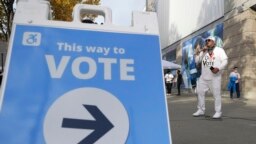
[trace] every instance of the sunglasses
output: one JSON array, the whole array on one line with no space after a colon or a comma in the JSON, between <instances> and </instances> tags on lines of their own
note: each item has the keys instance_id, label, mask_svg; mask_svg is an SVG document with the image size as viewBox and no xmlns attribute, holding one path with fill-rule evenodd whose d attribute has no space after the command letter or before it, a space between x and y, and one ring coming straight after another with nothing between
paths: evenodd
<instances>
[{"instance_id":1,"label":"sunglasses","mask_svg":"<svg viewBox=\"0 0 256 144\"><path fill-rule=\"evenodd\" d=\"M207 38L206 42L210 42L212 40L208 39Z\"/></svg>"}]
</instances>

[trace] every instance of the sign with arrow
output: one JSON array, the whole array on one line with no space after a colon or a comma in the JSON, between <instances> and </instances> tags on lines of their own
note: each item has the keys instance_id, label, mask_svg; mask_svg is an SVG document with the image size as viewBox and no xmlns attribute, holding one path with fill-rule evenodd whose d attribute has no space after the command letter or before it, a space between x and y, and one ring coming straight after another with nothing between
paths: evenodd
<instances>
[{"instance_id":1,"label":"sign with arrow","mask_svg":"<svg viewBox=\"0 0 256 144\"><path fill-rule=\"evenodd\" d=\"M85 129L90 129L94 130L92 133L81 141L80 140L79 144L85 144L94 143L99 139L106 133L114 127L114 126L104 115L98 108L97 106L85 105L84 106L92 115L95 119L96 120L85 120L69 118L64 118L62 122L62 127L65 128Z\"/></svg>"},{"instance_id":2,"label":"sign with arrow","mask_svg":"<svg viewBox=\"0 0 256 144\"><path fill-rule=\"evenodd\" d=\"M56 100L49 109L46 115L44 122L44 136L47 144L61 143L64 144L77 143L81 144L104 143L125 143L128 136L129 128L129 120L127 112L122 104L115 96L108 92L104 90L96 88L91 88L80 88L72 90L66 93ZM68 137L63 137L66 135L72 135L72 138Z\"/></svg>"},{"instance_id":3,"label":"sign with arrow","mask_svg":"<svg viewBox=\"0 0 256 144\"><path fill-rule=\"evenodd\" d=\"M0 142L6 144L83 144L170 144L171 142L163 79L163 75L158 35L151 35L131 33L95 31L91 30L72 29L41 26L23 25L16 25L11 42L9 52L2 90L0 117Z\"/></svg>"}]
</instances>

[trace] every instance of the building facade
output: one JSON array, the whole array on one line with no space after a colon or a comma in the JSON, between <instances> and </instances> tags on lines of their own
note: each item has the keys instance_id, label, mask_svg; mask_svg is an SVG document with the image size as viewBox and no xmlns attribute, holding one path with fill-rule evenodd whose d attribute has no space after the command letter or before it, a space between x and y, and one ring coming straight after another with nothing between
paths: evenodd
<instances>
[{"instance_id":1,"label":"building facade","mask_svg":"<svg viewBox=\"0 0 256 144\"><path fill-rule=\"evenodd\" d=\"M243 97L249 99L256 99L256 89L252 86L256 85L256 66L255 68L256 59L256 0L197 0L193 1L181 0L167 0L159 1L155 0L156 7L156 11L158 16L161 44L163 59L175 62L182 65L182 70L186 88L190 88L193 82L197 71L193 66L193 52L196 45L200 46L204 45L204 39L211 34L217 38L217 45L224 48L229 58L229 63L223 73L222 89L227 92L227 85L229 77L229 74L234 66L239 67L239 72L241 75L241 89ZM148 0L147 2L152 1L154 0Z\"/></svg>"},{"instance_id":2,"label":"building facade","mask_svg":"<svg viewBox=\"0 0 256 144\"><path fill-rule=\"evenodd\" d=\"M227 68L227 72L222 75L227 78L230 71L234 65L239 67L239 71L241 75L241 85L242 95L244 98L256 100L256 88L255 90L256 82L256 0L225 0L225 13L223 22L224 26L223 40L224 44L224 48L229 58L229 63ZM223 79L223 84L227 83L227 79Z\"/></svg>"}]
</instances>

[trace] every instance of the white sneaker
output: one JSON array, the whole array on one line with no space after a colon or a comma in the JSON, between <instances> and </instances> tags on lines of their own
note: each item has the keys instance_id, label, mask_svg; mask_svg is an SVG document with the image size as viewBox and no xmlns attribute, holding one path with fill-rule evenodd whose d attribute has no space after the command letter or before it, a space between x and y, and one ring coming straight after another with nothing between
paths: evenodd
<instances>
[{"instance_id":1,"label":"white sneaker","mask_svg":"<svg viewBox=\"0 0 256 144\"><path fill-rule=\"evenodd\" d=\"M197 88L194 89L195 94L197 94Z\"/></svg>"},{"instance_id":2,"label":"white sneaker","mask_svg":"<svg viewBox=\"0 0 256 144\"><path fill-rule=\"evenodd\" d=\"M213 115L213 119L217 119L221 118L222 114L221 112L217 112Z\"/></svg>"},{"instance_id":3,"label":"white sneaker","mask_svg":"<svg viewBox=\"0 0 256 144\"><path fill-rule=\"evenodd\" d=\"M194 117L203 116L204 115L204 111L200 110L198 110L194 113L193 114Z\"/></svg>"}]
</instances>

